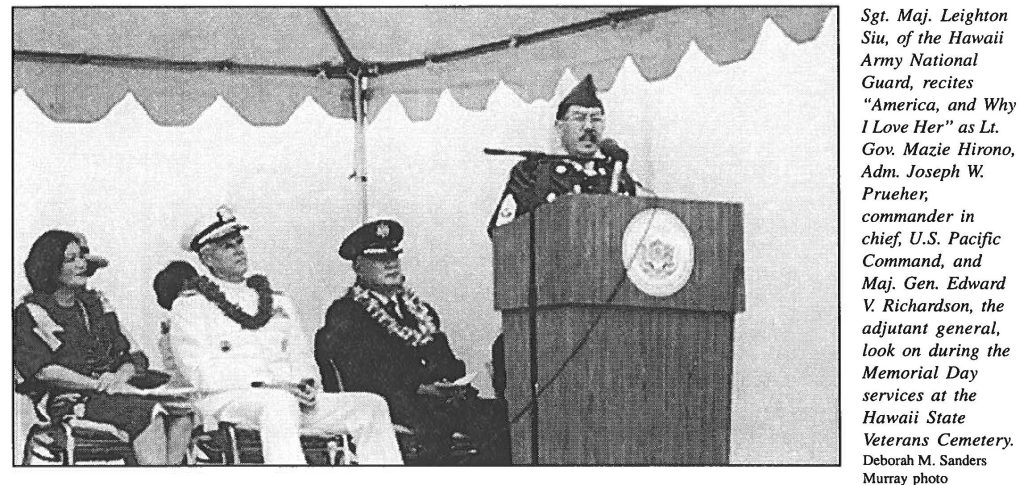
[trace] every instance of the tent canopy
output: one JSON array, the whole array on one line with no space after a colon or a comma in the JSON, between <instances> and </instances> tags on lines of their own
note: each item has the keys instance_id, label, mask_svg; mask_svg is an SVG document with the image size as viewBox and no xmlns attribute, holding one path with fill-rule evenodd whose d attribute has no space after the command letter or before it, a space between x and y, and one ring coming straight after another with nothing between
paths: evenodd
<instances>
[{"instance_id":1,"label":"tent canopy","mask_svg":"<svg viewBox=\"0 0 1024 485\"><path fill-rule=\"evenodd\" d=\"M531 9L326 10L352 55L363 63L375 121L363 130L368 148L372 215L403 221L409 253L403 264L413 286L439 310L456 354L481 374L501 324L493 305L492 250L484 230L515 158L481 156L481 146L545 150L558 146L551 121L556 95L567 91L583 73L594 72L608 110L608 134L631 150L630 172L662 197L743 202L748 311L736 319L735 351L731 462L749 464L833 464L839 461L837 374L837 195L838 15L822 9L676 9L610 25L604 14L620 9L552 9L561 20ZM13 203L12 254L23 258L37 234L56 226L81 231L113 264L93 281L117 306L120 319L151 356L157 354L158 322L165 316L148 291L153 275L170 260L183 258L176 239L193 210L229 200L252 227L250 251L255 267L294 299L307 332L320 326L325 309L355 277L335 252L341 238L361 222L345 153L358 142L344 57L317 9L223 10L14 10L15 77L13 167L16 185ZM603 18L601 27L454 60L437 55L547 28L559 22ZM538 24L485 32L489 18L523 25L536 15ZM16 277L14 296L29 290L25 278ZM409 25L430 25L424 32L395 33ZM72 125L49 120L85 122L100 119L116 105L102 123ZM235 112L254 124L283 124L275 129L251 128ZM27 429L33 418L30 404L21 403ZM148 122L147 115L162 125L194 125L170 130ZM486 395L487 379L476 381ZM559 81L549 92L549 76ZM71 183L55 183L56 173Z\"/></svg>"},{"instance_id":2,"label":"tent canopy","mask_svg":"<svg viewBox=\"0 0 1024 485\"><path fill-rule=\"evenodd\" d=\"M251 125L282 125L307 97L312 97L331 117L353 118L353 75L368 79L368 114L372 118L393 95L401 101L410 119L424 120L432 117L439 97L445 89L466 109L481 110L500 81L528 102L550 98L567 67L579 77L591 72L600 90L609 88L627 55L647 81L661 80L671 75L692 42L717 64L731 63L749 57L767 20L773 21L794 43L813 40L821 30L829 8L457 8L19 8L14 10L14 89L22 89L51 120L67 122L91 122L101 119L130 92L159 125L190 125L221 95Z\"/></svg>"}]
</instances>

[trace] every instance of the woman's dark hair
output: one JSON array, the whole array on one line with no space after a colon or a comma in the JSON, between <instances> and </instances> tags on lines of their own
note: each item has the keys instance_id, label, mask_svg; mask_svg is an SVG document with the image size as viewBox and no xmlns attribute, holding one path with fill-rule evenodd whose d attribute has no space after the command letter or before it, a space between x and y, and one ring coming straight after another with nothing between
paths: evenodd
<instances>
[{"instance_id":1,"label":"woman's dark hair","mask_svg":"<svg viewBox=\"0 0 1024 485\"><path fill-rule=\"evenodd\" d=\"M179 295L185 282L189 279L198 276L198 273L192 265L184 261L174 261L169 264L157 274L153 282L153 288L156 294L158 304L163 308L167 310L171 309L174 301Z\"/></svg>"},{"instance_id":2,"label":"woman's dark hair","mask_svg":"<svg viewBox=\"0 0 1024 485\"><path fill-rule=\"evenodd\" d=\"M41 235L33 244L24 263L25 273L33 292L50 294L56 291L58 287L57 276L64 262L65 252L71 242L80 243L78 237L71 232L60 230L49 230Z\"/></svg>"}]
</instances>

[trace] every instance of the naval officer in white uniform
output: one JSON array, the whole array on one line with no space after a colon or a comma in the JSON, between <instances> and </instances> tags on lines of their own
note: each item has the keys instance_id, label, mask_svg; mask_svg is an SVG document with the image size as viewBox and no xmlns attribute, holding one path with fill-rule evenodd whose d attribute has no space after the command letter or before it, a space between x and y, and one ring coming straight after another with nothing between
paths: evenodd
<instances>
[{"instance_id":1,"label":"naval officer in white uniform","mask_svg":"<svg viewBox=\"0 0 1024 485\"><path fill-rule=\"evenodd\" d=\"M401 464L402 460L385 400L376 394L347 392L335 394L319 393L318 372L311 346L302 329L292 300L272 288L264 275L248 275L247 255L241 231L249 228L238 222L228 206L222 206L191 228L182 239L183 249L194 252L208 272L190 280L173 306L170 333L172 351L183 375L201 394L198 409L208 427L224 420L260 432L265 464L306 464L300 441L300 428L351 434L356 444L361 464Z\"/></svg>"}]
</instances>

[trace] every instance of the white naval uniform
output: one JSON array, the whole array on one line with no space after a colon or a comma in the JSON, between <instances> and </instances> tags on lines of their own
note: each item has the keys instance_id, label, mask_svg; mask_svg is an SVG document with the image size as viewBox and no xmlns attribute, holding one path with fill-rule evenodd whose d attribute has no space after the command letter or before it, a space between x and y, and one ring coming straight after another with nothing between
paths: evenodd
<instances>
[{"instance_id":1,"label":"white naval uniform","mask_svg":"<svg viewBox=\"0 0 1024 485\"><path fill-rule=\"evenodd\" d=\"M319 376L312 350L297 319L294 303L287 297L279 294L273 295L273 316L265 326L256 330L246 330L228 317L202 294L191 290L178 298L173 305L170 341L174 357L182 374L202 394L197 406L207 428L223 420L260 433L265 464L306 464L299 437L300 428L351 434L358 448L360 464L398 464L402 462L386 403L382 397L369 393L318 393L313 408L300 408L298 400L286 390L252 388L252 382L297 382ZM255 315L258 304L258 294L243 283L233 283L213 278L229 301L238 305L248 314Z\"/></svg>"}]
</instances>

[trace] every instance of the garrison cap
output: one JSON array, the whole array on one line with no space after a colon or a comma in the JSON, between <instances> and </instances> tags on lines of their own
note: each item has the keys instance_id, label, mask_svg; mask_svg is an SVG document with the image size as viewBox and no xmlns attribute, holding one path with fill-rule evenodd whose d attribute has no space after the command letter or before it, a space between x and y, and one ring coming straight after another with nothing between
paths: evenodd
<instances>
[{"instance_id":1,"label":"garrison cap","mask_svg":"<svg viewBox=\"0 0 1024 485\"><path fill-rule=\"evenodd\" d=\"M583 80L579 82L559 104L556 113L556 120L562 119L570 107L574 105L583 107L594 108L600 108L604 111L603 104L596 95L596 88L593 82L592 75L588 74Z\"/></svg>"},{"instance_id":2,"label":"garrison cap","mask_svg":"<svg viewBox=\"0 0 1024 485\"><path fill-rule=\"evenodd\" d=\"M401 253L402 249L398 247L404 236L404 230L401 224L393 220L378 220L362 225L346 237L339 248L339 255L346 260L355 260L357 256L378 257L394 257Z\"/></svg>"},{"instance_id":3,"label":"garrison cap","mask_svg":"<svg viewBox=\"0 0 1024 485\"><path fill-rule=\"evenodd\" d=\"M225 238L250 228L238 222L231 207L227 205L221 205L215 211L205 214L190 226L183 235L180 242L182 249L188 252L198 252L201 247L207 243Z\"/></svg>"}]
</instances>

